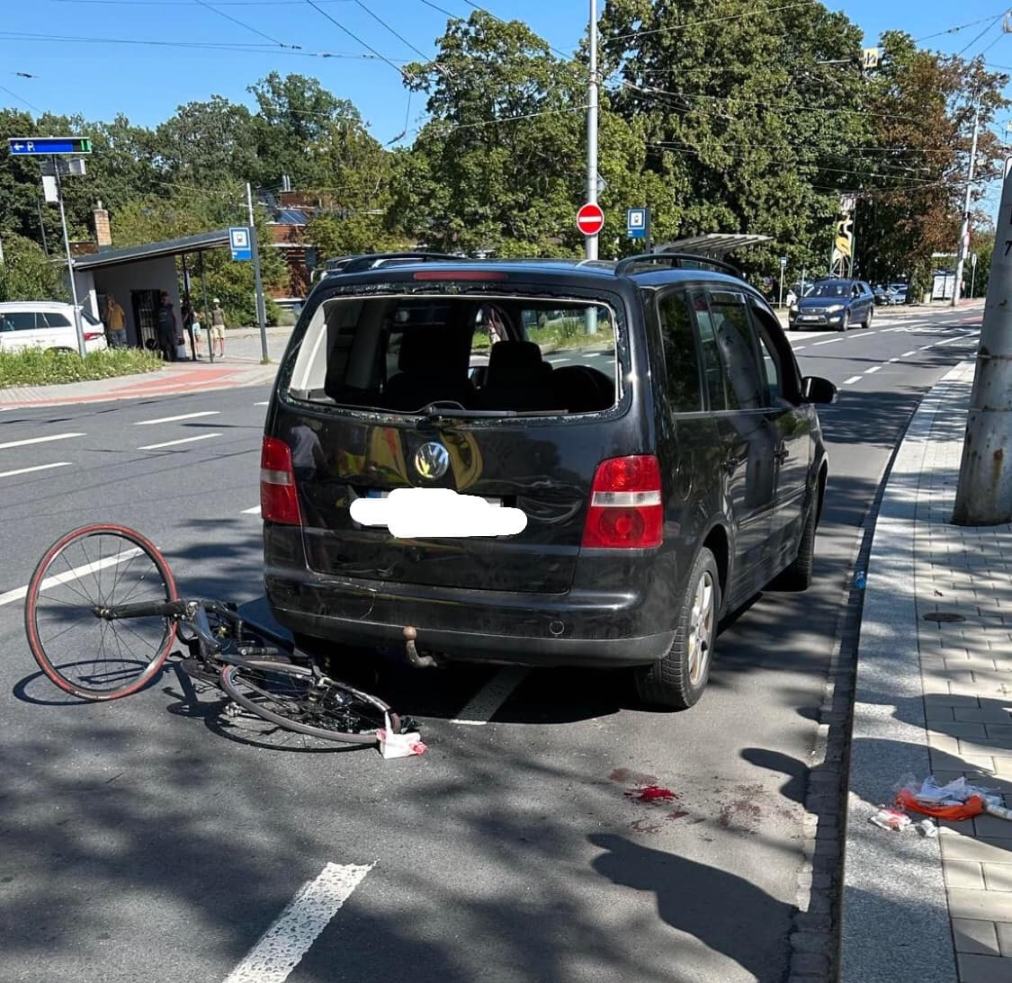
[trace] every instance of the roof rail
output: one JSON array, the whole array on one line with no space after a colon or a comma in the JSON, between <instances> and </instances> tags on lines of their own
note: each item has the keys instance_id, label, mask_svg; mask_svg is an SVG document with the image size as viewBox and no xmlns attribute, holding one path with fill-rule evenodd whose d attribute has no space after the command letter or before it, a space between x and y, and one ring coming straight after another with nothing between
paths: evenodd
<instances>
[{"instance_id":1,"label":"roof rail","mask_svg":"<svg viewBox=\"0 0 1012 983\"><path fill-rule=\"evenodd\" d=\"M413 261L426 262L452 261L457 262L468 259L464 256L424 251L404 251L383 253L365 254L353 257L337 269L331 271L331 275L357 273L372 269L387 262L408 262Z\"/></svg>"},{"instance_id":2,"label":"roof rail","mask_svg":"<svg viewBox=\"0 0 1012 983\"><path fill-rule=\"evenodd\" d=\"M712 269L718 272L728 273L740 279L744 279L743 273L736 267L729 263L696 254L675 252L640 254L625 258L616 265L615 270L616 275L623 275L638 264L658 263L667 264L676 268L699 269Z\"/></svg>"}]
</instances>

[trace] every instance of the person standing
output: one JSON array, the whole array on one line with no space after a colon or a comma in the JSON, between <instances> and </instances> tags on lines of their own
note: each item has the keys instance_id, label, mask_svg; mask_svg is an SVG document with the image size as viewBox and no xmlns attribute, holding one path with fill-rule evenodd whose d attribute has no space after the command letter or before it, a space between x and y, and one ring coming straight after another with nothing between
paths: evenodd
<instances>
[{"instance_id":1,"label":"person standing","mask_svg":"<svg viewBox=\"0 0 1012 983\"><path fill-rule=\"evenodd\" d=\"M184 299L181 309L182 322L185 334L184 341L188 338L190 345L191 354L194 361L197 357L197 348L194 330L194 325L196 321L196 314L190 298L188 296Z\"/></svg>"},{"instance_id":2,"label":"person standing","mask_svg":"<svg viewBox=\"0 0 1012 983\"><path fill-rule=\"evenodd\" d=\"M119 303L114 295L109 295L106 302L106 329L110 347L117 348L126 347L125 311Z\"/></svg>"},{"instance_id":3,"label":"person standing","mask_svg":"<svg viewBox=\"0 0 1012 983\"><path fill-rule=\"evenodd\" d=\"M225 324L225 315L218 298L214 298L211 316L211 342L212 350L217 340L219 348L219 357L224 357Z\"/></svg>"},{"instance_id":4,"label":"person standing","mask_svg":"<svg viewBox=\"0 0 1012 983\"><path fill-rule=\"evenodd\" d=\"M171 300L167 292L163 291L161 295L161 301L157 316L157 326L159 346L163 357L166 361L176 361L178 357L178 334L176 318L172 306Z\"/></svg>"}]
</instances>

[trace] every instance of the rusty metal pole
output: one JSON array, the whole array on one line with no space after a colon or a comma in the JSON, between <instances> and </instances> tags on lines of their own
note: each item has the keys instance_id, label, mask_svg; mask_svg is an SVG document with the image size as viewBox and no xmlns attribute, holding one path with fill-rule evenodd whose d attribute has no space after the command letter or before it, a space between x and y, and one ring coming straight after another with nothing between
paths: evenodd
<instances>
[{"instance_id":1,"label":"rusty metal pole","mask_svg":"<svg viewBox=\"0 0 1012 983\"><path fill-rule=\"evenodd\" d=\"M953 520L954 524L970 526L1003 524L1012 521L1012 169L1007 161L1000 206L996 224L996 236L988 285Z\"/></svg>"}]
</instances>

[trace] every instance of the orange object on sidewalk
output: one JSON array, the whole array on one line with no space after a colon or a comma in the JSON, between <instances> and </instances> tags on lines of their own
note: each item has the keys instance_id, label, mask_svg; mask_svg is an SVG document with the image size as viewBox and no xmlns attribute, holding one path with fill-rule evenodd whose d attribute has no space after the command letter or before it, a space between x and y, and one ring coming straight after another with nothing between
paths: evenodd
<instances>
[{"instance_id":1,"label":"orange object on sidewalk","mask_svg":"<svg viewBox=\"0 0 1012 983\"><path fill-rule=\"evenodd\" d=\"M956 821L971 819L986 812L985 800L980 795L972 795L965 802L951 805L926 805L918 801L909 789L901 789L897 794L896 800L898 805L909 812L914 812L937 818Z\"/></svg>"}]
</instances>

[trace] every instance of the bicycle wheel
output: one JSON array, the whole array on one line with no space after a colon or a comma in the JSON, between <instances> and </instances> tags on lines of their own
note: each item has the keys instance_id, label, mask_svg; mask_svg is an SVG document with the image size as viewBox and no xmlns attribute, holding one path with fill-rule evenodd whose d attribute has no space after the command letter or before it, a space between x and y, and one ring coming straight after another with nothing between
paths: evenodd
<instances>
[{"instance_id":1,"label":"bicycle wheel","mask_svg":"<svg viewBox=\"0 0 1012 983\"><path fill-rule=\"evenodd\" d=\"M345 743L372 744L377 742L376 730L385 726L384 714L389 714L392 732L400 733L400 720L382 700L342 684L328 680L320 684L311 669L301 666L260 661L248 661L240 665L225 665L221 675L221 686L231 699L250 712L281 727L321 739Z\"/></svg>"},{"instance_id":2,"label":"bicycle wheel","mask_svg":"<svg viewBox=\"0 0 1012 983\"><path fill-rule=\"evenodd\" d=\"M142 689L160 670L176 637L176 622L164 615L107 620L96 614L96 608L152 601L177 600L176 586L171 571L157 547L134 530L118 525L92 524L65 534L47 550L33 573L26 593L25 626L31 653L46 676L63 691L87 700L104 701L123 697Z\"/></svg>"}]
</instances>

